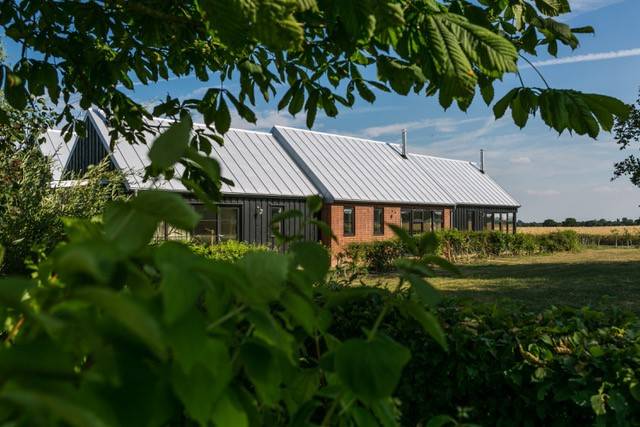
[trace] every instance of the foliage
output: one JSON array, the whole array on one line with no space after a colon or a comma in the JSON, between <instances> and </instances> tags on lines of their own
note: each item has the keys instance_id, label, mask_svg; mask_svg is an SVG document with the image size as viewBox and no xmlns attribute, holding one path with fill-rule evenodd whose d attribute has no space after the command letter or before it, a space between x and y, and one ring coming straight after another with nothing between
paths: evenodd
<instances>
[{"instance_id":1,"label":"foliage","mask_svg":"<svg viewBox=\"0 0 640 427\"><path fill-rule=\"evenodd\" d=\"M437 342L446 347L443 331L430 309L437 301L437 294L424 278L433 272L432 265L452 268L446 261L432 254L435 248L429 236L416 239L401 234L414 259L403 261L396 293L407 284L411 290L408 298L398 299L391 292L369 328L341 341L328 332L331 310L351 298L379 291L371 287L351 296L322 286L329 269L330 257L325 248L316 242L293 242L287 255L271 251L250 251L238 261L214 260L192 252L187 245L177 242L149 245L159 221L181 229L191 230L200 218L182 197L174 193L149 190L131 199L110 204L101 221L66 220L68 241L57 246L49 258L38 264L36 279L0 278L1 321L5 329L0 354L0 420L3 424L99 426L241 425L397 425L396 402L390 398L411 353L378 330L390 309L396 307L413 317Z\"/></svg>"},{"instance_id":2,"label":"foliage","mask_svg":"<svg viewBox=\"0 0 640 427\"><path fill-rule=\"evenodd\" d=\"M51 163L36 146L26 146L19 148L8 146L0 150L0 245L5 247L4 261L0 261L0 274L13 274L25 271L27 263L41 253L47 253L59 242L65 238L61 217L81 217L88 218L100 214L108 201L123 197L123 178L117 173L109 171L105 163L92 168L72 186L55 188L51 186Z\"/></svg>"},{"instance_id":3,"label":"foliage","mask_svg":"<svg viewBox=\"0 0 640 427\"><path fill-rule=\"evenodd\" d=\"M625 118L621 118L617 120L614 128L616 143L620 145L621 150L629 148L632 144L640 142L640 94L635 104L631 106L629 115ZM630 155L624 160L615 164L614 169L614 179L624 176L629 176L630 181L635 185L640 187L640 159L634 155Z\"/></svg>"},{"instance_id":4,"label":"foliage","mask_svg":"<svg viewBox=\"0 0 640 427\"><path fill-rule=\"evenodd\" d=\"M614 310L603 312L590 309L554 308L534 313L503 301L496 305L447 301L436 310L445 327L450 352L443 352L418 328L406 319L402 310L392 310L381 327L382 331L411 350L412 358L406 367L395 396L401 403L402 425L415 425L439 414L450 414L462 420L488 426L501 425L606 425L631 426L640 423L640 324L637 317ZM371 322L380 308L380 300L375 296L335 309L332 331L337 337L350 336Z\"/></svg>"},{"instance_id":5,"label":"foliage","mask_svg":"<svg viewBox=\"0 0 640 427\"><path fill-rule=\"evenodd\" d=\"M270 249L266 246L231 240L227 241L212 245L191 244L190 249L195 253L209 259L225 261L237 261L249 253L259 251L266 251Z\"/></svg>"},{"instance_id":6,"label":"foliage","mask_svg":"<svg viewBox=\"0 0 640 427\"><path fill-rule=\"evenodd\" d=\"M449 108L454 101L463 111L468 109L478 89L487 106L494 101L493 83L508 73L517 72L518 62L546 47L550 55L557 56L559 45L578 48L578 34L594 32L591 27L573 28L555 18L570 11L569 0L456 0L342 0L270 0L248 1L224 0L123 2L29 1L6 1L1 4L0 23L5 35L24 48L13 66L0 66L0 79L10 106L22 111L31 99L45 96L54 103L63 102L57 122L66 121L64 129L82 134L83 123L75 119L71 95L79 94L81 109L94 105L105 111L115 139L122 136L132 142L143 138L143 131L157 132L144 105L136 103L124 89L191 74L203 81L214 80L201 98L181 100L169 96L152 110L154 115L180 118L166 130L170 136L158 139L158 149L151 152L153 164L148 173L173 175L176 161L184 165L183 184L191 191L214 202L218 194L219 166L201 153L210 153L212 140L222 143L222 135L230 128L232 108L246 121L257 122L253 109L259 96L267 102L279 94L278 108L295 115L303 111L311 128L320 109L330 118L338 114L338 106L352 107L358 98L373 103L376 90L406 95L411 91L437 97L442 108ZM516 124L524 127L530 115L539 113L543 121L560 133L565 130L596 137L601 130L610 131L615 117L625 119L628 108L621 101L605 96L555 88L528 88L523 83L493 105L497 119L509 109ZM193 113L201 114L210 129L197 129L187 143ZM203 177L215 175L213 185ZM177 138L179 145L164 143ZM0 119L8 123L4 111Z\"/></svg>"},{"instance_id":7,"label":"foliage","mask_svg":"<svg viewBox=\"0 0 640 427\"><path fill-rule=\"evenodd\" d=\"M580 241L577 233L568 230L536 235L520 233L516 234L497 232L477 232L461 231L452 229L428 234L431 234L436 246L436 252L443 255L449 259L460 259L458 258L535 254L578 250L580 246ZM395 269L397 259L407 254L406 246L398 239L391 239L382 241L350 244L345 250L345 256L356 264L364 266L370 272L387 272Z\"/></svg>"}]
</instances>

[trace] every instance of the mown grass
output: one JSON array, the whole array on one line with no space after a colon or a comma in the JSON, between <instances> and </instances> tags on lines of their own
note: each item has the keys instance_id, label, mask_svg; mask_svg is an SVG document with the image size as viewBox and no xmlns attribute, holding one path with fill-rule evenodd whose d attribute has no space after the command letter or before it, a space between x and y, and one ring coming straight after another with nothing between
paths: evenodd
<instances>
[{"instance_id":1,"label":"mown grass","mask_svg":"<svg viewBox=\"0 0 640 427\"><path fill-rule=\"evenodd\" d=\"M614 306L640 313L640 249L586 249L577 253L567 253L482 260L459 266L462 274L460 277L447 276L430 279L434 286L440 290L444 296L449 297L492 302L507 298L522 303L530 309L539 310L555 305L560 305L609 307ZM370 276L365 279L366 283L396 283L392 274L384 276Z\"/></svg>"}]
</instances>

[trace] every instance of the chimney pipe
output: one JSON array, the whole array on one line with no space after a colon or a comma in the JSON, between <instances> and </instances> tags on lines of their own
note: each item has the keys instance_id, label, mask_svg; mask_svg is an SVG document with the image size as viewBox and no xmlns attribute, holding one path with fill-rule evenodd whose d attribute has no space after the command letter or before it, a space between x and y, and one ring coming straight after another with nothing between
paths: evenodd
<instances>
[{"instance_id":1,"label":"chimney pipe","mask_svg":"<svg viewBox=\"0 0 640 427\"><path fill-rule=\"evenodd\" d=\"M485 172L484 155L484 149L480 149L480 170L483 174Z\"/></svg>"},{"instance_id":2,"label":"chimney pipe","mask_svg":"<svg viewBox=\"0 0 640 427\"><path fill-rule=\"evenodd\" d=\"M402 129L402 157L406 158L407 156L407 129Z\"/></svg>"}]
</instances>

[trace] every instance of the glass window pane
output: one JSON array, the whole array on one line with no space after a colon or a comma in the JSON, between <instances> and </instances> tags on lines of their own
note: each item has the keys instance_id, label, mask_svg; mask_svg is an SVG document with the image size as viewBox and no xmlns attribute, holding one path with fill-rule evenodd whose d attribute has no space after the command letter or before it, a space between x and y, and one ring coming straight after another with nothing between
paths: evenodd
<instances>
[{"instance_id":1,"label":"glass window pane","mask_svg":"<svg viewBox=\"0 0 640 427\"><path fill-rule=\"evenodd\" d=\"M511 232L513 228L513 213L507 213L507 220L506 218L507 224L507 232Z\"/></svg>"},{"instance_id":2,"label":"glass window pane","mask_svg":"<svg viewBox=\"0 0 640 427\"><path fill-rule=\"evenodd\" d=\"M493 230L493 213L486 213L485 216L485 222L484 229L488 231Z\"/></svg>"},{"instance_id":3,"label":"glass window pane","mask_svg":"<svg viewBox=\"0 0 640 427\"><path fill-rule=\"evenodd\" d=\"M411 234L419 234L425 231L424 227L424 223L425 211L421 209L414 209L412 213L413 217L412 218L412 225Z\"/></svg>"},{"instance_id":4,"label":"glass window pane","mask_svg":"<svg viewBox=\"0 0 640 427\"><path fill-rule=\"evenodd\" d=\"M354 207L344 207L343 212L343 235L353 235L355 230L355 222Z\"/></svg>"},{"instance_id":5,"label":"glass window pane","mask_svg":"<svg viewBox=\"0 0 640 427\"><path fill-rule=\"evenodd\" d=\"M219 208L219 216L220 220L219 231L219 237L220 241L234 240L238 240L239 236L239 207L234 207L224 206Z\"/></svg>"},{"instance_id":6,"label":"glass window pane","mask_svg":"<svg viewBox=\"0 0 640 427\"><path fill-rule=\"evenodd\" d=\"M433 214L433 231L438 231L442 229L443 227L444 218L443 211L441 210L435 210L437 211L433 211L432 216Z\"/></svg>"},{"instance_id":7,"label":"glass window pane","mask_svg":"<svg viewBox=\"0 0 640 427\"><path fill-rule=\"evenodd\" d=\"M384 209L381 207L374 207L374 219L373 226L374 228L373 233L376 235L380 235L384 234Z\"/></svg>"},{"instance_id":8,"label":"glass window pane","mask_svg":"<svg viewBox=\"0 0 640 427\"><path fill-rule=\"evenodd\" d=\"M472 211L467 211L466 215L467 225L467 229L468 231L472 231L475 230L475 213Z\"/></svg>"},{"instance_id":9,"label":"glass window pane","mask_svg":"<svg viewBox=\"0 0 640 427\"><path fill-rule=\"evenodd\" d=\"M214 244L217 242L216 221L215 219L203 219L198 222L193 232L193 238L198 241L204 244Z\"/></svg>"},{"instance_id":10,"label":"glass window pane","mask_svg":"<svg viewBox=\"0 0 640 427\"><path fill-rule=\"evenodd\" d=\"M270 219L270 223L277 215L281 214L284 210L283 206L271 206ZM275 229L278 233L282 234L283 233L283 229L284 221L278 221L280 222L274 224L270 224L271 229L273 230Z\"/></svg>"},{"instance_id":11,"label":"glass window pane","mask_svg":"<svg viewBox=\"0 0 640 427\"><path fill-rule=\"evenodd\" d=\"M407 208L403 208L402 210L401 208L401 225L404 230L408 233L412 232L411 231L411 210Z\"/></svg>"}]
</instances>

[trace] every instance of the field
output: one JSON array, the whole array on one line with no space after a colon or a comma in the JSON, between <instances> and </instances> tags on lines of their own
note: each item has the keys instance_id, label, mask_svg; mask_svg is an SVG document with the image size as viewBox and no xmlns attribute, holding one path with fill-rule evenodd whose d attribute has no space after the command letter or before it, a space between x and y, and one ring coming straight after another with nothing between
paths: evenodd
<instances>
[{"instance_id":1,"label":"field","mask_svg":"<svg viewBox=\"0 0 640 427\"><path fill-rule=\"evenodd\" d=\"M631 234L640 234L640 225L635 225L633 226L606 226L584 227L564 227L560 226L558 227L518 227L517 231L522 233L535 234L544 234L564 230L573 230L580 234L601 235L608 235L614 233L620 234L621 235L627 232Z\"/></svg>"},{"instance_id":2,"label":"field","mask_svg":"<svg viewBox=\"0 0 640 427\"><path fill-rule=\"evenodd\" d=\"M595 306L613 306L633 311L640 314L640 249L587 249L577 253L560 253L548 255L482 260L460 266L462 277L442 277L430 280L446 297L451 297L493 302L508 298L524 304L532 310L540 310L554 305ZM367 277L365 282L369 283L394 281L392 276Z\"/></svg>"}]
</instances>

